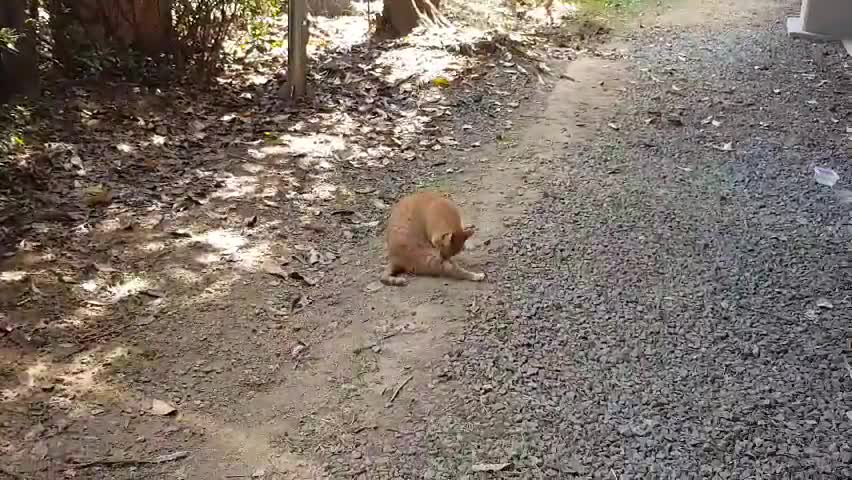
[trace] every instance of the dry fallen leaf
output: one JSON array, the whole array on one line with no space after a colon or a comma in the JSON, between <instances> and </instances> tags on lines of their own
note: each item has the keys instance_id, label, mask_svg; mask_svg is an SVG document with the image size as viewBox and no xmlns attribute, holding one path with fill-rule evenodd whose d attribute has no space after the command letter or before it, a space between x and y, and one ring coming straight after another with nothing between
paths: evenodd
<instances>
[{"instance_id":1,"label":"dry fallen leaf","mask_svg":"<svg viewBox=\"0 0 852 480\"><path fill-rule=\"evenodd\" d=\"M431 81L436 86L440 87L441 88L446 88L450 86L450 84L449 80L444 77L437 77Z\"/></svg>"},{"instance_id":2,"label":"dry fallen leaf","mask_svg":"<svg viewBox=\"0 0 852 480\"><path fill-rule=\"evenodd\" d=\"M716 149L716 150L729 152L734 150L732 142L726 142L726 143L720 146L716 145L712 145L712 148Z\"/></svg>"},{"instance_id":3,"label":"dry fallen leaf","mask_svg":"<svg viewBox=\"0 0 852 480\"><path fill-rule=\"evenodd\" d=\"M277 262L272 261L268 261L263 263L262 267L261 267L264 272L269 274L283 279L287 279L287 273L283 269Z\"/></svg>"},{"instance_id":4,"label":"dry fallen leaf","mask_svg":"<svg viewBox=\"0 0 852 480\"><path fill-rule=\"evenodd\" d=\"M471 469L474 472L494 472L501 471L509 467L512 463L498 463L494 464L474 464Z\"/></svg>"},{"instance_id":5,"label":"dry fallen leaf","mask_svg":"<svg viewBox=\"0 0 852 480\"><path fill-rule=\"evenodd\" d=\"M292 271L288 276L289 278L303 282L306 286L315 286L318 282L312 278L308 277L297 271Z\"/></svg>"},{"instance_id":6,"label":"dry fallen leaf","mask_svg":"<svg viewBox=\"0 0 852 480\"><path fill-rule=\"evenodd\" d=\"M154 399L152 402L151 413L158 416L167 416L173 414L178 410L174 406L162 400Z\"/></svg>"},{"instance_id":7,"label":"dry fallen leaf","mask_svg":"<svg viewBox=\"0 0 852 480\"><path fill-rule=\"evenodd\" d=\"M828 299L824 298L818 298L816 302L816 306L820 308L827 309L832 309L835 307L834 306Z\"/></svg>"},{"instance_id":8,"label":"dry fallen leaf","mask_svg":"<svg viewBox=\"0 0 852 480\"><path fill-rule=\"evenodd\" d=\"M94 207L102 205L106 205L110 203L112 199L112 194L111 190L101 184L83 188L83 195L85 204L90 207Z\"/></svg>"},{"instance_id":9,"label":"dry fallen leaf","mask_svg":"<svg viewBox=\"0 0 852 480\"><path fill-rule=\"evenodd\" d=\"M291 357L294 358L298 357L307 347L306 345L300 342L296 345L295 345L291 351Z\"/></svg>"}]
</instances>

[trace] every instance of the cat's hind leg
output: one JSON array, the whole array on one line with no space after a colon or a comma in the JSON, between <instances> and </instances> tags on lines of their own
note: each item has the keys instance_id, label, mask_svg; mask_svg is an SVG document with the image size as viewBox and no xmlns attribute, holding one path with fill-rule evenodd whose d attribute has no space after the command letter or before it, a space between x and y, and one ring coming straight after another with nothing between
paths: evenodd
<instances>
[{"instance_id":1,"label":"cat's hind leg","mask_svg":"<svg viewBox=\"0 0 852 480\"><path fill-rule=\"evenodd\" d=\"M390 286L404 286L408 284L409 280L408 278L398 275L404 272L404 269L402 269L390 262L386 266L380 278L381 283Z\"/></svg>"},{"instance_id":2,"label":"cat's hind leg","mask_svg":"<svg viewBox=\"0 0 852 480\"><path fill-rule=\"evenodd\" d=\"M481 281L485 279L485 274L468 271L450 259L443 259L437 251L422 259L412 273L416 275L421 275L451 278L459 280L477 281Z\"/></svg>"},{"instance_id":3,"label":"cat's hind leg","mask_svg":"<svg viewBox=\"0 0 852 480\"><path fill-rule=\"evenodd\" d=\"M455 261L448 259L441 264L444 270L444 274L452 278L463 280L474 281L478 282L485 280L485 274L480 272L474 272L467 270L459 265Z\"/></svg>"}]
</instances>

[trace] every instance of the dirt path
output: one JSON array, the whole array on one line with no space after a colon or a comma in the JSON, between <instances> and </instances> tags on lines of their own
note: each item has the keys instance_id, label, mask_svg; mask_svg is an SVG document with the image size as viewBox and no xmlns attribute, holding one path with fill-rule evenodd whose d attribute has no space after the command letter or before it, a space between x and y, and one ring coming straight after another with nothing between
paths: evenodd
<instances>
[{"instance_id":1,"label":"dirt path","mask_svg":"<svg viewBox=\"0 0 852 480\"><path fill-rule=\"evenodd\" d=\"M848 334L850 284L842 251L849 237L840 207L810 179L809 162L829 162L845 148L839 132L851 119L829 86L812 99L807 86L849 74L835 48L790 43L778 27L784 8L773 1L693 1L671 9L649 10L615 43L563 66L565 75L547 95L533 95L495 141L453 157L435 156L412 170L425 173L417 185L450 191L479 232L463 260L490 275L483 285L420 278L404 288L381 287L374 282L381 267L380 228L371 222L302 217L303 225L271 236L243 229L244 237L213 229L202 244L168 253L170 291L153 291L130 331L96 356L79 358L62 373L63 392L79 392L62 418L42 413L37 427L18 433L34 443L26 453L7 445L10 452L47 462L47 475L75 471L76 478L323 478L475 478L473 464L506 464L504 478L639 478L692 475L744 478L819 473L850 476L849 378L839 355ZM263 259L292 256L306 257L305 277L320 283L303 294L291 287L293 279L271 276ZM154 465L64 467L52 458L150 458L177 450L187 457ZM240 165L263 180L248 186L236 175L225 191L261 191L278 175L274 158ZM243 222L253 214L251 204L223 210L207 205L197 227ZM6 422L56 407L57 399L48 394L11 410ZM144 238L151 250L131 250L129 239L127 253L148 262L162 238ZM177 406L176 415L151 415L151 398ZM33 365L27 372L33 389L52 365ZM339 251L311 251L318 238L334 239ZM823 104L838 122L814 121ZM370 218L381 215L390 199L377 198ZM376 182L392 184L410 179L391 173ZM331 218L357 218L344 204ZM792 118L786 105L794 105L811 116ZM843 164L831 163L844 179L852 174ZM310 265L335 263L320 276ZM176 225L166 236L183 236Z\"/></svg>"},{"instance_id":2,"label":"dirt path","mask_svg":"<svg viewBox=\"0 0 852 480\"><path fill-rule=\"evenodd\" d=\"M375 285L377 266L381 264L381 244L378 238L370 244L369 257L360 252L341 255L342 264L358 265L343 273L359 279L340 292L331 304L314 309L300 321L322 327L307 340L306 360L278 386L242 402L232 414L239 420L222 425L212 436L212 450L196 457L196 464L188 467L188 478L213 475L226 469L244 473L256 468L283 473L285 478L308 478L321 475L323 465L316 463L317 451L332 464L325 472L333 478L356 475L363 470L369 479L390 477L393 465L385 465L413 432L438 413L453 408L455 383L444 375L445 361L458 353L460 335L469 319L481 312L494 285L465 284L433 279L418 279L403 290ZM550 98L562 99L579 93L583 102L547 102L539 108L528 108L499 145L487 147L468 158L461 174L453 176L436 187L451 192L463 208L467 221L477 225L477 237L465 257L469 265L492 274L501 267L492 254L505 247L504 231L538 200L541 193L536 187L554 160L553 154L565 144L588 136L575 124L597 118L597 110L605 108L617 83L612 70L598 71L600 61L589 58L572 63L565 72L576 81L560 83ZM597 85L604 79L612 83L605 89ZM281 454L281 446L287 446L291 453Z\"/></svg>"}]
</instances>

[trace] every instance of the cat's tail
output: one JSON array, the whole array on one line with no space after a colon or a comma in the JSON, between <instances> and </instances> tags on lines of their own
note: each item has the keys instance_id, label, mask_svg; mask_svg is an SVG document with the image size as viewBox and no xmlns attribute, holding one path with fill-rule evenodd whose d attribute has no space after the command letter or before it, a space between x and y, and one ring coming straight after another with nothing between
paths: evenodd
<instances>
[{"instance_id":1,"label":"cat's tail","mask_svg":"<svg viewBox=\"0 0 852 480\"><path fill-rule=\"evenodd\" d=\"M390 286L404 286L408 284L408 278L401 276L394 275L394 271L389 264L384 270L380 278L381 283Z\"/></svg>"}]
</instances>

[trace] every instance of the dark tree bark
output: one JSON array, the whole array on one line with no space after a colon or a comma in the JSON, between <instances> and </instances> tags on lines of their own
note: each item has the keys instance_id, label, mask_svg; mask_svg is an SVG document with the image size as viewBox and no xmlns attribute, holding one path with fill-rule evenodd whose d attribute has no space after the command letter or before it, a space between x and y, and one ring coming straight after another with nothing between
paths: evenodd
<instances>
[{"instance_id":1,"label":"dark tree bark","mask_svg":"<svg viewBox=\"0 0 852 480\"><path fill-rule=\"evenodd\" d=\"M128 9L133 8L133 20L134 34L131 42L138 50L152 56L167 52L171 49L171 31L172 26L171 9L171 0L122 0Z\"/></svg>"},{"instance_id":2,"label":"dark tree bark","mask_svg":"<svg viewBox=\"0 0 852 480\"><path fill-rule=\"evenodd\" d=\"M36 96L39 92L38 57L36 51L35 32L32 26L27 24L28 14L28 0L5 0L0 3L0 27L12 28L19 37L15 46L17 52L0 50L0 103L5 103L11 100L15 95Z\"/></svg>"},{"instance_id":3,"label":"dark tree bark","mask_svg":"<svg viewBox=\"0 0 852 480\"><path fill-rule=\"evenodd\" d=\"M408 34L417 26L422 23L429 25L446 25L446 21L440 12L440 0L385 0L380 21L380 29L392 36L403 36Z\"/></svg>"},{"instance_id":4,"label":"dark tree bark","mask_svg":"<svg viewBox=\"0 0 852 480\"><path fill-rule=\"evenodd\" d=\"M172 9L172 0L50 0L51 26L55 46L54 55L66 68L74 69L73 52L83 45L131 47L145 54L153 57L173 50Z\"/></svg>"}]
</instances>

